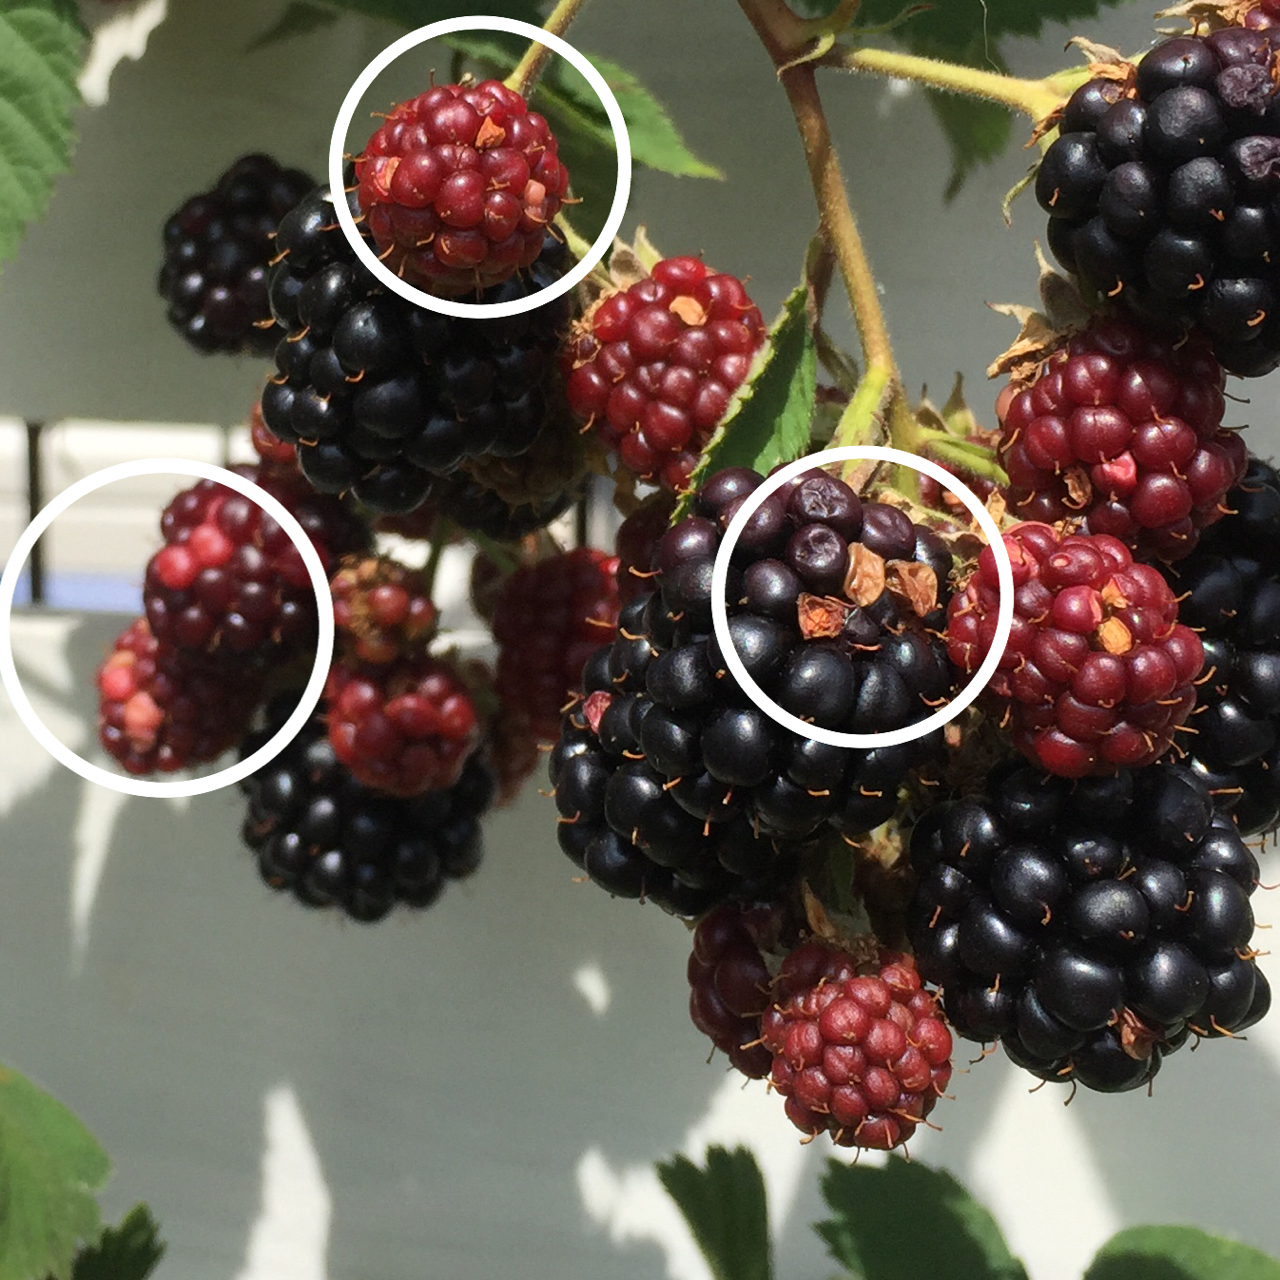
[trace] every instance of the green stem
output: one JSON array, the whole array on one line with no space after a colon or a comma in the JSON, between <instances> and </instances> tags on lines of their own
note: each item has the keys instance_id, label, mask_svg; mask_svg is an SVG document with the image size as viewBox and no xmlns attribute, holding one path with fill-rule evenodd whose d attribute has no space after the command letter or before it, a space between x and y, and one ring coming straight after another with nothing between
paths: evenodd
<instances>
[{"instance_id":1,"label":"green stem","mask_svg":"<svg viewBox=\"0 0 1280 1280\"><path fill-rule=\"evenodd\" d=\"M575 230L561 210L555 217L555 223L571 253L578 259L585 257L592 247L590 242Z\"/></svg>"},{"instance_id":2,"label":"green stem","mask_svg":"<svg viewBox=\"0 0 1280 1280\"><path fill-rule=\"evenodd\" d=\"M482 554L494 562L504 574L509 574L517 569L520 563L518 558L510 549L481 533L472 531L467 535Z\"/></svg>"},{"instance_id":3,"label":"green stem","mask_svg":"<svg viewBox=\"0 0 1280 1280\"><path fill-rule=\"evenodd\" d=\"M434 598L435 581L445 548L450 542L452 531L451 523L443 517L438 517L432 531L433 536L429 556L423 570L428 592Z\"/></svg>"},{"instance_id":4,"label":"green stem","mask_svg":"<svg viewBox=\"0 0 1280 1280\"><path fill-rule=\"evenodd\" d=\"M514 70L504 83L527 99L539 80L551 55L551 50L547 45L534 41L529 47ZM585 5L586 0L559 0L543 26L543 30L554 35L563 35Z\"/></svg>"},{"instance_id":5,"label":"green stem","mask_svg":"<svg viewBox=\"0 0 1280 1280\"><path fill-rule=\"evenodd\" d=\"M834 66L848 70L866 72L927 85L933 88L990 101L1021 112L1038 121L1062 105L1067 95L1058 85L1042 80L1029 80L935 59L880 49L837 46L819 59L819 65Z\"/></svg>"}]
</instances>

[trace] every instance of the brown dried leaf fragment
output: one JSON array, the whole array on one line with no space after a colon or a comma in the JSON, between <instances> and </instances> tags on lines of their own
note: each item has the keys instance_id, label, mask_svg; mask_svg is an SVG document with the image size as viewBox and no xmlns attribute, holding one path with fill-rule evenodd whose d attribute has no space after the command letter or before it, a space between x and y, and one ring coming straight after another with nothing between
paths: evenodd
<instances>
[{"instance_id":1,"label":"brown dried leaf fragment","mask_svg":"<svg viewBox=\"0 0 1280 1280\"><path fill-rule=\"evenodd\" d=\"M1093 495L1093 487L1087 472L1083 467L1073 466L1064 470L1062 477L1068 494L1064 501L1066 506L1076 510L1082 510L1091 503Z\"/></svg>"},{"instance_id":2,"label":"brown dried leaf fragment","mask_svg":"<svg viewBox=\"0 0 1280 1280\"><path fill-rule=\"evenodd\" d=\"M1122 620L1114 616L1106 619L1096 628L1095 637L1104 651L1113 655L1122 655L1130 651L1134 644L1132 633Z\"/></svg>"},{"instance_id":3,"label":"brown dried leaf fragment","mask_svg":"<svg viewBox=\"0 0 1280 1280\"><path fill-rule=\"evenodd\" d=\"M1161 1037L1143 1022L1133 1010L1126 1008L1120 1019L1119 1029L1121 1047L1128 1056L1138 1061L1145 1061L1151 1058L1153 1047Z\"/></svg>"},{"instance_id":4,"label":"brown dried leaf fragment","mask_svg":"<svg viewBox=\"0 0 1280 1280\"><path fill-rule=\"evenodd\" d=\"M673 299L667 308L691 327L700 327L706 324L708 317L707 311L697 299L687 295L680 295Z\"/></svg>"},{"instance_id":5,"label":"brown dried leaf fragment","mask_svg":"<svg viewBox=\"0 0 1280 1280\"><path fill-rule=\"evenodd\" d=\"M938 585L937 576L932 566L916 561L895 560L888 562L886 569L886 585L893 594L905 600L918 617L923 617L936 609L938 602Z\"/></svg>"},{"instance_id":6,"label":"brown dried leaf fragment","mask_svg":"<svg viewBox=\"0 0 1280 1280\"><path fill-rule=\"evenodd\" d=\"M828 596L823 597L803 591L797 599L797 609L800 632L804 639L834 638L840 636L852 607L847 601Z\"/></svg>"},{"instance_id":7,"label":"brown dried leaf fragment","mask_svg":"<svg viewBox=\"0 0 1280 1280\"><path fill-rule=\"evenodd\" d=\"M1020 322L1020 332L1012 345L989 365L986 372L989 379L1008 373L1017 381L1031 381L1040 364L1060 345L1062 335L1044 314L1030 307L1017 304L989 304L990 308L998 313L1011 316Z\"/></svg>"},{"instance_id":8,"label":"brown dried leaf fragment","mask_svg":"<svg viewBox=\"0 0 1280 1280\"><path fill-rule=\"evenodd\" d=\"M845 596L856 604L863 607L870 605L882 594L886 586L886 565L883 559L860 543L852 543L849 548L850 560L843 587Z\"/></svg>"}]
</instances>

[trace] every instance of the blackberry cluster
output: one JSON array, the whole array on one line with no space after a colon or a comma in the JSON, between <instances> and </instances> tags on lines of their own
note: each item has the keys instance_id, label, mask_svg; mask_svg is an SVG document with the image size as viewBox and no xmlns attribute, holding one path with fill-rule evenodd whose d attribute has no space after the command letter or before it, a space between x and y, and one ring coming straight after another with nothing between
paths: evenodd
<instances>
[{"instance_id":1,"label":"blackberry cluster","mask_svg":"<svg viewBox=\"0 0 1280 1280\"><path fill-rule=\"evenodd\" d=\"M473 755L453 786L407 799L391 797L360 784L336 759L322 719L316 716L274 761L239 784L249 803L242 830L243 839L256 856L261 876L272 889L290 893L307 907L336 907L357 921L370 922L384 918L397 903L416 908L428 907L438 898L448 880L466 878L478 868L482 853L480 819L492 803L495 782L481 755ZM291 707L278 708L272 727L245 740L241 755L247 756L264 744L284 721Z\"/></svg>"},{"instance_id":2,"label":"blackberry cluster","mask_svg":"<svg viewBox=\"0 0 1280 1280\"><path fill-rule=\"evenodd\" d=\"M950 1081L952 1038L939 1014L936 995L924 990L912 957L883 950L865 964L839 948L814 941L788 954L773 985L773 1002L760 1019L762 1045L774 1055L769 1078L774 1088L786 1099L785 1114L797 1128L810 1135L829 1130L836 1145L889 1150L907 1141L932 1110Z\"/></svg>"},{"instance_id":3,"label":"blackberry cluster","mask_svg":"<svg viewBox=\"0 0 1280 1280\"><path fill-rule=\"evenodd\" d=\"M1107 535L1063 535L1048 525L1030 522L1014 526L1003 538L1013 569L1015 591L1013 624L997 670L983 696L1003 714L1017 748L1052 774L1074 777L1153 763L1170 747L1175 732L1196 706L1194 682L1203 667L1203 649L1195 633L1181 621L1173 592L1154 566L1135 563L1124 544ZM951 601L947 626L947 648L956 667L972 673L982 664L994 641L999 595L994 553L986 546L964 588Z\"/></svg>"},{"instance_id":4,"label":"blackberry cluster","mask_svg":"<svg viewBox=\"0 0 1280 1280\"><path fill-rule=\"evenodd\" d=\"M737 278L710 270L696 257L677 257L657 263L649 276L626 289L607 295L581 320L565 350L566 393L571 408L583 422L593 425L629 471L678 491L686 487L704 446L726 414L735 391L741 386L766 333L761 315Z\"/></svg>"},{"instance_id":5,"label":"blackberry cluster","mask_svg":"<svg viewBox=\"0 0 1280 1280\"><path fill-rule=\"evenodd\" d=\"M157 288L168 305L168 321L197 351L264 356L270 355L280 336L273 323L266 290L273 235L279 222L314 185L314 179L295 169L286 169L270 156L254 154L241 157L220 177L213 189L187 200L164 224L164 261Z\"/></svg>"},{"instance_id":6,"label":"blackberry cluster","mask_svg":"<svg viewBox=\"0 0 1280 1280\"><path fill-rule=\"evenodd\" d=\"M922 977L942 987L944 1012L959 1035L978 1041L1000 1040L1012 1061L1047 1080L1073 1080L1098 1091L1122 1091L1146 1084L1191 1034L1207 1037L1240 1031L1263 1017L1269 1005L1269 988L1249 949L1254 922L1249 900L1257 881L1257 864L1229 815L1216 807L1205 783L1180 766L1162 765L1072 783L1023 766L993 772L985 794L944 803L925 812L912 834L910 858L918 879L908 930Z\"/></svg>"},{"instance_id":7,"label":"blackberry cluster","mask_svg":"<svg viewBox=\"0 0 1280 1280\"><path fill-rule=\"evenodd\" d=\"M391 269L436 295L457 295L494 285L531 266L543 251L543 237L567 194L568 175L557 154L556 140L542 116L530 110L520 93L493 79L477 83L438 85L395 107L369 140L354 166L359 177L358 199L372 237Z\"/></svg>"},{"instance_id":8,"label":"blackberry cluster","mask_svg":"<svg viewBox=\"0 0 1280 1280\"><path fill-rule=\"evenodd\" d=\"M144 606L153 634L167 644L237 661L287 659L314 647L317 633L315 592L299 550L277 522L249 498L206 479L179 493L162 513L161 529L166 545L148 562L143 587ZM315 493L296 472L265 462L236 470L279 500L298 520L328 572L336 570L340 557L368 549L369 530L339 498Z\"/></svg>"},{"instance_id":9,"label":"blackberry cluster","mask_svg":"<svg viewBox=\"0 0 1280 1280\"><path fill-rule=\"evenodd\" d=\"M789 847L827 827L851 834L865 833L892 817L909 774L937 750L940 734L901 745L854 752L793 735L756 707L728 673L711 625L711 568L724 528L762 477L742 468L713 475L697 496L695 512L662 535L654 562L659 590L638 596L621 610L617 641L587 662L584 703L567 717L552 764L563 847L606 887L624 893L595 869L587 832L596 831L625 868L634 894L640 892L651 860L687 873L690 859L702 865L709 842L724 872L751 882L791 861ZM749 673L774 700L797 716L833 729L876 732L916 723L951 692L953 674L939 635L950 556L941 542L890 505L861 502L849 487L824 473L811 474L766 499L734 548L728 593L730 634Z\"/></svg>"},{"instance_id":10,"label":"blackberry cluster","mask_svg":"<svg viewBox=\"0 0 1280 1280\"><path fill-rule=\"evenodd\" d=\"M1194 554L1165 571L1172 588L1179 596L1179 619L1199 631L1205 654L1205 674L1199 686L1199 705L1192 721L1197 734L1188 740L1184 762L1212 788L1217 804L1232 813L1244 834L1273 831L1280 823L1280 479L1272 466L1252 458L1245 478L1226 500L1231 513L1212 529Z\"/></svg>"},{"instance_id":11,"label":"blackberry cluster","mask_svg":"<svg viewBox=\"0 0 1280 1280\"><path fill-rule=\"evenodd\" d=\"M1280 190L1280 108L1274 73L1280 33L1229 26L1205 36L1180 36L1160 42L1138 62L1133 89L1114 80L1094 79L1078 89L1067 103L1059 125L1060 135L1044 155L1035 183L1038 201L1050 215L1047 240L1060 261L1093 288L1156 330L1199 328L1211 337L1218 360L1231 372L1256 377L1280 365L1280 224L1273 199Z\"/></svg>"},{"instance_id":12,"label":"blackberry cluster","mask_svg":"<svg viewBox=\"0 0 1280 1280\"><path fill-rule=\"evenodd\" d=\"M425 572L412 570L387 557L350 557L346 557L330 583L335 623L342 644L341 657L374 664L392 662L397 656L426 648L437 631L438 613L431 599L431 585Z\"/></svg>"},{"instance_id":13,"label":"blackberry cluster","mask_svg":"<svg viewBox=\"0 0 1280 1280\"><path fill-rule=\"evenodd\" d=\"M1020 518L1051 523L1067 519L1079 520L1083 531L1117 537L1141 558L1177 559L1193 550L1202 529L1220 518L1225 494L1243 472L1247 452L1240 435L1221 427L1225 406L1222 370L1200 334L1176 344L1147 333L1125 320L1095 320L1042 363L1029 383L1014 382L1000 398L1001 435L997 451L1009 478L1008 501Z\"/></svg>"},{"instance_id":14,"label":"blackberry cluster","mask_svg":"<svg viewBox=\"0 0 1280 1280\"><path fill-rule=\"evenodd\" d=\"M568 323L570 303L562 297L518 317L460 321L420 308L381 287L358 261L339 226L327 186L314 191L282 220L275 240L280 257L270 280L272 314L289 333L276 347L277 373L262 392L262 412L267 426L281 439L296 445L301 471L318 491L336 493L350 489L361 502L378 512L403 513L420 506L432 491L432 477L449 474L468 458L521 455L533 445L549 418L557 347ZM559 278L568 260L565 248L548 233L539 259L526 271L485 291L479 300L493 302L526 297Z\"/></svg>"}]
</instances>

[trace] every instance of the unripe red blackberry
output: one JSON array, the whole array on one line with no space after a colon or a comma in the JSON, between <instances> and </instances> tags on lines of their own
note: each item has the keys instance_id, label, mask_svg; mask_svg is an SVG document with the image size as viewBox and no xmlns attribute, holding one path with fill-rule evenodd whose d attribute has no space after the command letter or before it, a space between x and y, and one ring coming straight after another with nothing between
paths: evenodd
<instances>
[{"instance_id":1,"label":"unripe red blackberry","mask_svg":"<svg viewBox=\"0 0 1280 1280\"><path fill-rule=\"evenodd\" d=\"M809 1135L829 1131L837 1145L889 1150L907 1141L932 1110L950 1080L952 1041L933 994L924 990L912 958L884 950L874 963L863 965L841 949L812 941L790 953L774 983L774 1003L761 1018L762 1043L773 1055L770 1083L786 1099L785 1112L795 1126Z\"/></svg>"},{"instance_id":2,"label":"unripe red blackberry","mask_svg":"<svg viewBox=\"0 0 1280 1280\"><path fill-rule=\"evenodd\" d=\"M530 110L520 94L495 80L472 84L438 85L396 107L370 138L355 165L359 183L358 199L369 231L387 265L411 283L444 297L476 292L507 279L539 258L544 237L568 190L568 174L557 155L556 139L542 116Z\"/></svg>"},{"instance_id":3,"label":"unripe red blackberry","mask_svg":"<svg viewBox=\"0 0 1280 1280\"><path fill-rule=\"evenodd\" d=\"M1195 553L1164 570L1172 589L1179 597L1179 618L1198 632L1205 651L1204 675L1198 683L1198 707L1191 722L1196 734L1184 743L1185 763L1213 789L1218 804L1230 811L1245 834L1267 833L1280 825L1280 480L1272 466L1252 458L1245 478L1225 499L1230 512L1208 532Z\"/></svg>"},{"instance_id":4,"label":"unripe red blackberry","mask_svg":"<svg viewBox=\"0 0 1280 1280\"><path fill-rule=\"evenodd\" d=\"M213 760L236 744L248 727L262 692L262 672L251 664L241 669L234 681L228 681L225 670L198 653L191 653L154 637L145 618L135 620L117 640L95 676L99 697L98 729L100 744L131 774L164 773Z\"/></svg>"},{"instance_id":5,"label":"unripe red blackberry","mask_svg":"<svg viewBox=\"0 0 1280 1280\"><path fill-rule=\"evenodd\" d=\"M249 498L207 479L177 494L161 515L161 530L167 544L148 561L144 582L144 604L152 632L163 642L240 664L249 659L263 663L314 649L317 626L315 592L299 550L278 523ZM369 531L340 498L316 494L300 475L265 460L256 466L235 468L280 501L297 519L330 574L342 556L369 547Z\"/></svg>"},{"instance_id":6,"label":"unripe red blackberry","mask_svg":"<svg viewBox=\"0 0 1280 1280\"><path fill-rule=\"evenodd\" d=\"M1141 58L1132 82L1104 78L1086 83L1067 101L1056 138L1043 157L1035 183L1037 199L1050 216L1047 241L1058 259L1098 294L1147 325L1175 335L1194 327L1207 334L1223 367L1244 377L1265 374L1280 361L1280 231L1272 208L1275 163L1280 154L1280 101L1276 96L1276 33L1256 29L1256 20L1249 29L1231 26L1204 36L1177 36L1158 43ZM1247 18L1270 20L1263 9L1254 8Z\"/></svg>"},{"instance_id":7,"label":"unripe red blackberry","mask_svg":"<svg viewBox=\"0 0 1280 1280\"><path fill-rule=\"evenodd\" d=\"M919 881L909 915L909 935L921 975L942 987L945 1012L956 1033L977 1041L1001 1040L1011 1060L1047 1080L1076 1081L1095 1090L1117 1092L1145 1085L1188 1036L1212 1037L1240 1031L1265 1014L1270 990L1249 946L1254 924L1249 899L1257 880L1257 863L1228 814L1217 807L1206 785L1185 767L1162 765L1070 782L1023 765L999 767L987 780L986 791L927 809L911 834L910 859Z\"/></svg>"},{"instance_id":8,"label":"unripe red blackberry","mask_svg":"<svg viewBox=\"0 0 1280 1280\"><path fill-rule=\"evenodd\" d=\"M1177 559L1194 549L1201 530L1223 516L1225 494L1244 472L1245 448L1240 436L1221 427L1224 410L1223 374L1205 339L1197 335L1178 343L1154 336L1128 321L1101 320L1076 333L1040 366L1030 382L1012 384L999 401L1002 433L998 453L1011 481L1007 497L1017 517L1051 523L1066 519L1080 520L1083 531L1118 537L1140 558Z\"/></svg>"},{"instance_id":9,"label":"unripe red blackberry","mask_svg":"<svg viewBox=\"0 0 1280 1280\"><path fill-rule=\"evenodd\" d=\"M480 742L481 728L471 693L448 664L425 653L375 665L334 661L323 696L329 736L336 757L362 784L392 795L406 797L446 788L455 783Z\"/></svg>"},{"instance_id":10,"label":"unripe red blackberry","mask_svg":"<svg viewBox=\"0 0 1280 1280\"><path fill-rule=\"evenodd\" d=\"M540 740L555 741L566 702L580 684L584 662L601 644L612 642L618 619L617 558L591 548L580 548L516 570L503 583L490 623L499 648L495 686L503 705L523 711L533 735Z\"/></svg>"},{"instance_id":11,"label":"unripe red blackberry","mask_svg":"<svg viewBox=\"0 0 1280 1280\"><path fill-rule=\"evenodd\" d=\"M275 760L239 784L249 801L241 835L257 859L260 876L274 890L288 893L310 908L337 908L356 921L371 922L385 917L396 904L422 909L433 904L449 881L470 876L479 866L482 850L479 820L493 802L494 779L481 754L471 755L460 778L450 786L410 798L391 797L360 784L336 758L321 716L314 717ZM247 739L241 751L246 756L267 741L297 703L274 707L266 730Z\"/></svg>"},{"instance_id":12,"label":"unripe red blackberry","mask_svg":"<svg viewBox=\"0 0 1280 1280\"><path fill-rule=\"evenodd\" d=\"M309 176L295 169L284 169L270 156L256 154L240 157L218 180L213 189L187 200L166 222L164 230L164 263L158 282L159 292L168 304L168 322L198 351L268 356L281 336L273 323L267 295L267 281L276 225L315 183Z\"/></svg>"},{"instance_id":13,"label":"unripe red blackberry","mask_svg":"<svg viewBox=\"0 0 1280 1280\"><path fill-rule=\"evenodd\" d=\"M760 1020L770 1003L771 975L742 911L735 906L724 905L707 914L696 927L687 972L690 989L689 1006L692 1023L728 1056L733 1066L748 1078L763 1078L769 1074L773 1055L760 1041Z\"/></svg>"},{"instance_id":14,"label":"unripe red blackberry","mask_svg":"<svg viewBox=\"0 0 1280 1280\"><path fill-rule=\"evenodd\" d=\"M657 263L648 278L602 298L577 326L565 348L566 393L572 410L584 422L595 426L605 444L617 453L622 465L638 476L675 490L684 489L704 446L726 413L767 333L759 312L736 277L712 272L697 258L677 257Z\"/></svg>"},{"instance_id":15,"label":"unripe red blackberry","mask_svg":"<svg viewBox=\"0 0 1280 1280\"><path fill-rule=\"evenodd\" d=\"M1071 778L1152 763L1170 747L1176 730L1193 711L1203 658L1202 642L1190 628L1178 622L1177 599L1156 568L1135 563L1124 544L1107 535L1061 535L1047 524L1027 523L1016 526L1003 536L1012 561L1015 596L1013 628L995 675L984 694L989 704L1005 713L1017 749L1052 773ZM987 546L964 588L954 596L948 609L947 646L951 661L962 671L975 672L993 644L999 598L995 556Z\"/></svg>"},{"instance_id":16,"label":"unripe red blackberry","mask_svg":"<svg viewBox=\"0 0 1280 1280\"><path fill-rule=\"evenodd\" d=\"M438 613L430 598L430 586L425 573L408 568L387 557L347 557L330 582L339 658L359 663L380 664L424 652L437 631Z\"/></svg>"}]
</instances>

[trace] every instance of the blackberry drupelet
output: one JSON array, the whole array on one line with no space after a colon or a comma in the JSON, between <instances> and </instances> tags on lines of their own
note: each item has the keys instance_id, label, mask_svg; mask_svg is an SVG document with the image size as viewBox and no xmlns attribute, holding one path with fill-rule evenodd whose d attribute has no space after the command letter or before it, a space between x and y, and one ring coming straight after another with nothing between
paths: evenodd
<instances>
[{"instance_id":1,"label":"blackberry drupelet","mask_svg":"<svg viewBox=\"0 0 1280 1280\"><path fill-rule=\"evenodd\" d=\"M1146 1084L1189 1035L1209 1037L1241 1031L1266 1013L1270 990L1250 951L1257 864L1229 815L1217 807L1205 784L1181 766L1162 765L1071 782L1022 765L993 770L985 794L949 801L927 811L912 833L910 857L918 882L909 917L909 934L922 977L942 987L942 1005L956 1033L977 1041L1001 1040L1011 1060L1047 1080L1073 1080L1100 1091L1122 1091Z\"/></svg>"},{"instance_id":2,"label":"blackberry drupelet","mask_svg":"<svg viewBox=\"0 0 1280 1280\"><path fill-rule=\"evenodd\" d=\"M267 279L273 251L271 238L278 223L314 185L314 180L296 169L286 169L270 156L254 154L241 157L219 178L213 189L187 200L167 221L164 228L164 261L157 288L168 305L167 317L174 329L199 351L268 356L281 336L273 323L267 295Z\"/></svg>"},{"instance_id":3,"label":"blackberry drupelet","mask_svg":"<svg viewBox=\"0 0 1280 1280\"><path fill-rule=\"evenodd\" d=\"M299 466L313 486L324 493L351 490L362 503L379 512L405 513L421 505L432 491L432 478L453 472L462 462L489 456L513 457L528 452L550 421L557 348L569 321L570 302L562 297L523 315L492 320L457 320L424 310L382 288L362 266L338 226L327 186L312 192L281 224L276 241L281 258L271 276L271 309L289 334L276 347L277 372L263 391L262 412L267 426L281 439L297 445ZM560 276L568 260L567 250L548 233L539 259L525 271L485 291L480 301L491 302L528 296Z\"/></svg>"},{"instance_id":4,"label":"blackberry drupelet","mask_svg":"<svg viewBox=\"0 0 1280 1280\"><path fill-rule=\"evenodd\" d=\"M432 905L449 880L467 877L479 867L482 851L480 820L494 799L494 779L481 753L471 756L459 779L450 787L406 799L387 796L357 782L335 758L322 718L316 716L276 760L239 784L249 801L242 831L244 841L256 856L261 877L274 890L291 893L300 903L313 908L335 907L357 921L372 922L385 917L397 903L416 909ZM293 707L278 708L270 729L246 739L241 753L247 756L269 739Z\"/></svg>"},{"instance_id":5,"label":"blackberry drupelet","mask_svg":"<svg viewBox=\"0 0 1280 1280\"><path fill-rule=\"evenodd\" d=\"M1217 804L1232 813L1244 834L1271 832L1280 824L1280 478L1270 464L1251 458L1248 473L1226 501L1229 512L1208 534L1194 554L1164 570L1172 589L1179 597L1179 618L1198 631L1205 653L1204 673L1198 688L1198 707L1191 722L1197 733L1185 743L1185 763L1213 789Z\"/></svg>"},{"instance_id":6,"label":"blackberry drupelet","mask_svg":"<svg viewBox=\"0 0 1280 1280\"><path fill-rule=\"evenodd\" d=\"M1280 32L1229 27L1204 36L1178 36L1155 45L1138 64L1132 88L1116 80L1094 80L1079 88L1065 106L1057 139L1046 152L1036 177L1036 198L1050 216L1048 242L1060 262L1090 286L1148 326L1175 333L1194 326L1206 332L1223 367L1242 376L1259 376L1280 364L1280 230L1273 200L1280 191L1280 105L1274 75Z\"/></svg>"}]
</instances>

